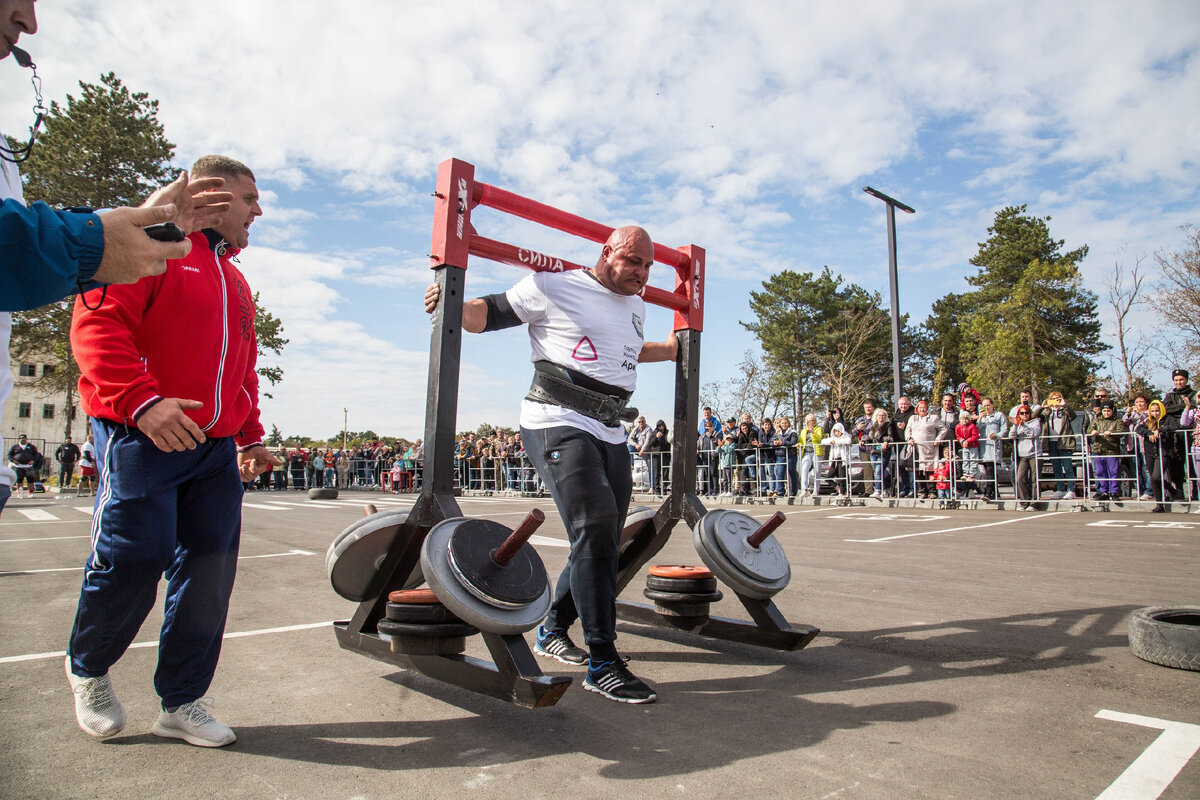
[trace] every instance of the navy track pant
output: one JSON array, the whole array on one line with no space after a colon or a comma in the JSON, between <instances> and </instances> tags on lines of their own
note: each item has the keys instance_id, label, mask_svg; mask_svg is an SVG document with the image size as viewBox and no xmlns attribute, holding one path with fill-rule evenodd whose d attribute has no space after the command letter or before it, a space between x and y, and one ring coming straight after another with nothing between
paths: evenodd
<instances>
[{"instance_id":1,"label":"navy track pant","mask_svg":"<svg viewBox=\"0 0 1200 800\"><path fill-rule=\"evenodd\" d=\"M231 437L210 439L190 451L163 453L139 430L96 418L91 423L100 473L92 530L93 550L86 564L78 608L68 650L72 672L81 677L104 676L130 645L156 600L158 581L166 574L167 589L154 685L165 707L174 707L204 697L216 670L235 573L240 534L242 487L236 463L236 447Z\"/></svg>"},{"instance_id":2,"label":"navy track pant","mask_svg":"<svg viewBox=\"0 0 1200 800\"><path fill-rule=\"evenodd\" d=\"M568 560L558 580L551 608L545 623L548 629L565 631L577 618L581 622L585 640L594 661L606 661L616 659L616 590L620 533L628 510L632 489L632 477L628 451L625 444L608 444L581 430L566 425L544 429L521 429L525 450L551 494L567 531L571 547Z\"/></svg>"}]
</instances>

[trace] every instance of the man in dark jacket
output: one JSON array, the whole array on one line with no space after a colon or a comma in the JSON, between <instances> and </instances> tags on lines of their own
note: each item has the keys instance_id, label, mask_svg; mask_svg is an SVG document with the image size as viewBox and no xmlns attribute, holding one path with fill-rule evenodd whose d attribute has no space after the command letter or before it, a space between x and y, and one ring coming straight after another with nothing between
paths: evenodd
<instances>
[{"instance_id":1,"label":"man in dark jacket","mask_svg":"<svg viewBox=\"0 0 1200 800\"><path fill-rule=\"evenodd\" d=\"M67 436L64 441L55 451L55 459L60 463L59 476L59 483L60 491L69 487L74 471L75 465L80 456L80 451L77 445L72 443L71 437Z\"/></svg>"},{"instance_id":2,"label":"man in dark jacket","mask_svg":"<svg viewBox=\"0 0 1200 800\"><path fill-rule=\"evenodd\" d=\"M1175 424L1168 427L1177 432L1172 434L1176 441L1169 444L1173 449L1184 453L1189 443L1184 441L1185 435L1182 431L1181 417L1185 408L1196 406L1196 390L1189 385L1189 372L1183 369L1177 369L1172 372L1173 389L1165 394L1162 401L1165 411L1165 418L1169 418ZM1185 477L1188 471L1188 459L1180 457L1164 461L1171 469L1171 480L1181 491L1185 491ZM1192 497L1196 496L1196 475L1192 475Z\"/></svg>"}]
</instances>

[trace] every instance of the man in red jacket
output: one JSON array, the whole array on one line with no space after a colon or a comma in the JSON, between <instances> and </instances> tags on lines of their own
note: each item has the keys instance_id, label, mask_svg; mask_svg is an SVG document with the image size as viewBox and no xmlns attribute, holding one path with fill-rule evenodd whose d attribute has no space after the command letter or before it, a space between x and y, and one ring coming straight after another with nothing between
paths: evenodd
<instances>
[{"instance_id":1,"label":"man in red jacket","mask_svg":"<svg viewBox=\"0 0 1200 800\"><path fill-rule=\"evenodd\" d=\"M66 662L80 728L97 737L108 737L122 730L126 717L108 676L109 668L124 654L154 603L158 581L166 573L168 587L154 683L163 707L152 733L203 746L223 746L237 739L230 727L212 716L206 694L216 668L235 574L243 484L276 462L262 445L263 428L259 420L254 309L251 290L230 258L248 245L250 225L261 212L254 175L244 164L224 156L204 156L192 168L193 177L220 176L233 194L232 208L217 227L191 233L192 250L185 258L168 261L165 273L135 283L88 292L76 301L70 339L81 370L79 389L82 406L91 418L100 479L92 527L93 552L89 555Z\"/></svg>"}]
</instances>

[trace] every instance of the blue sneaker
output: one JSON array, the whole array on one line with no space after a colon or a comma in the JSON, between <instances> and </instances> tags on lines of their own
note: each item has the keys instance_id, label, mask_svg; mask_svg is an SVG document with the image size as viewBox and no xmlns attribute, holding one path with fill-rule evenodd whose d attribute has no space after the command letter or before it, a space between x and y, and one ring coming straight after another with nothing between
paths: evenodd
<instances>
[{"instance_id":1,"label":"blue sneaker","mask_svg":"<svg viewBox=\"0 0 1200 800\"><path fill-rule=\"evenodd\" d=\"M653 703L656 699L656 694L652 689L630 672L625 662L618 658L617 660L590 665L583 684L585 690L596 692L610 699L618 702L636 704Z\"/></svg>"},{"instance_id":2,"label":"blue sneaker","mask_svg":"<svg viewBox=\"0 0 1200 800\"><path fill-rule=\"evenodd\" d=\"M558 631L549 631L543 626L538 629L534 650L538 655L553 658L562 663L579 666L588 663L589 657L587 652L573 643L566 632Z\"/></svg>"}]
</instances>

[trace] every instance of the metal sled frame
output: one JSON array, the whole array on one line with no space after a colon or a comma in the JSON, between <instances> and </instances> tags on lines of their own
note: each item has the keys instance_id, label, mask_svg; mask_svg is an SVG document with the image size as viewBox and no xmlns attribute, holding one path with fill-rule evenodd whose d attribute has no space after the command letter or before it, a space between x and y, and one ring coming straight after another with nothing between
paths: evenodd
<instances>
[{"instance_id":1,"label":"metal sled frame","mask_svg":"<svg viewBox=\"0 0 1200 800\"><path fill-rule=\"evenodd\" d=\"M339 646L456 686L530 708L554 705L572 681L568 676L543 676L523 636L482 633L494 663L464 655L411 655L395 652L377 630L390 592L402 587L419 565L421 547L430 529L445 518L463 516L453 490L453 456L461 364L462 316L468 259L472 255L534 271L559 271L583 268L566 260L480 236L471 223L471 210L481 205L603 244L614 229L475 180L473 165L455 158L439 164L430 259L442 296L432 321L425 432L425 455L421 493L378 573L369 599L362 602L350 620L333 623ZM704 250L694 244L674 249L654 243L654 260L675 269L675 291L647 286L642 295L646 302L675 310L674 326L680 346L676 377L673 459L677 466L670 496L621 552L618 583L619 592L665 544L677 521L693 526L706 511L693 491L696 475L700 340L703 320ZM685 623L658 615L647 605L617 601L620 618L658 627L682 627L702 635L788 650L801 648L817 634L817 628L789 626L772 602L741 597L754 622L715 618Z\"/></svg>"}]
</instances>

